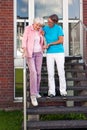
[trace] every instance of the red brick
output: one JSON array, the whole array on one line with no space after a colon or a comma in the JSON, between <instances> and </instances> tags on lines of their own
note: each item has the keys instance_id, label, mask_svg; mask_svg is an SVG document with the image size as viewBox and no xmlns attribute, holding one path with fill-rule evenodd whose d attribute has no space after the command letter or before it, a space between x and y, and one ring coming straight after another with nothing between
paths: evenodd
<instances>
[{"instance_id":1,"label":"red brick","mask_svg":"<svg viewBox=\"0 0 87 130\"><path fill-rule=\"evenodd\" d=\"M13 19L14 15L13 17L13 0L0 0L0 108L11 107L16 107L16 104L14 102L14 57L13 59L14 55L14 46L13 27L14 22ZM17 106L18 108L18 103ZM19 104L20 106L20 103Z\"/></svg>"}]
</instances>

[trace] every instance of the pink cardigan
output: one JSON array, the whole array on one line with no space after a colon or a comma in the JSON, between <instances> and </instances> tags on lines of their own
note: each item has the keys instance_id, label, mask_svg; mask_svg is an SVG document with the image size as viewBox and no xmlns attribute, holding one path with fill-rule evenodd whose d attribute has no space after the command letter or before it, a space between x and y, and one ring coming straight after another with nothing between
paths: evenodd
<instances>
[{"instance_id":1,"label":"pink cardigan","mask_svg":"<svg viewBox=\"0 0 87 130\"><path fill-rule=\"evenodd\" d=\"M26 48L27 53L27 57L32 57L33 50L34 46L34 35L35 33L32 25L30 26L26 26L25 29L23 36L22 43L22 48ZM44 40L43 36L39 33L40 37L40 42L42 49L42 53L43 51L43 46Z\"/></svg>"}]
</instances>

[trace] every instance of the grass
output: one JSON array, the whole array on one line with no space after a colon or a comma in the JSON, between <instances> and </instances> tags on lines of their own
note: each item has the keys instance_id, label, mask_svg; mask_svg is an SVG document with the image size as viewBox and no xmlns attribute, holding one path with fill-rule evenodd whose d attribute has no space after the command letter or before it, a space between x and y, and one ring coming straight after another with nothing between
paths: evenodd
<instances>
[{"instance_id":1,"label":"grass","mask_svg":"<svg viewBox=\"0 0 87 130\"><path fill-rule=\"evenodd\" d=\"M0 110L0 130L22 130L23 115L23 112L21 110L17 110L11 111ZM16 96L20 97L23 96L23 69L15 69L15 83L16 87L15 85L16 89Z\"/></svg>"},{"instance_id":2,"label":"grass","mask_svg":"<svg viewBox=\"0 0 87 130\"><path fill-rule=\"evenodd\" d=\"M22 128L23 114L23 112L19 110L11 111L6 111L2 110L4 111L0 111L0 130L21 130Z\"/></svg>"}]
</instances>

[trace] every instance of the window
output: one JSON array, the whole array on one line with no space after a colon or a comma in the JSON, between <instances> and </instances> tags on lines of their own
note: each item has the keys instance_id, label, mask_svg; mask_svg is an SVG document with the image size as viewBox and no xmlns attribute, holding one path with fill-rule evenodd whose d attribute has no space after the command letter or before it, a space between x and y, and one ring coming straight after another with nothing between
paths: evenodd
<instances>
[{"instance_id":1,"label":"window","mask_svg":"<svg viewBox=\"0 0 87 130\"><path fill-rule=\"evenodd\" d=\"M80 55L80 24L78 23L80 19L80 0L68 0L68 14L69 24L68 22L69 28L69 55Z\"/></svg>"},{"instance_id":2,"label":"window","mask_svg":"<svg viewBox=\"0 0 87 130\"><path fill-rule=\"evenodd\" d=\"M80 19L80 0L68 0L68 7L69 5L68 10L69 8L68 15L69 19L71 20L75 19L73 20L78 19Z\"/></svg>"},{"instance_id":3,"label":"window","mask_svg":"<svg viewBox=\"0 0 87 130\"><path fill-rule=\"evenodd\" d=\"M63 1L61 0L52 0L54 1L48 0L35 0L35 17L39 17L37 16L41 17L46 18L50 15L53 14L58 14L59 18L62 19L63 17Z\"/></svg>"},{"instance_id":4,"label":"window","mask_svg":"<svg viewBox=\"0 0 87 130\"><path fill-rule=\"evenodd\" d=\"M22 43L22 39L24 31L25 26L28 25L29 21L29 15L28 11L29 7L29 1L27 0L14 0L14 6L15 4L14 11L15 9L14 16L14 32L15 30L14 37L15 37L14 42L14 74L15 72L14 79L15 83L14 84L14 98L19 99L21 99L23 96L23 60L21 51L22 51L21 47Z\"/></svg>"},{"instance_id":5,"label":"window","mask_svg":"<svg viewBox=\"0 0 87 130\"><path fill-rule=\"evenodd\" d=\"M16 14L17 19L28 19L28 0L16 0L17 2L17 16Z\"/></svg>"},{"instance_id":6,"label":"window","mask_svg":"<svg viewBox=\"0 0 87 130\"><path fill-rule=\"evenodd\" d=\"M69 54L72 55L80 55L80 24L78 23L69 23L69 46L70 50L69 48Z\"/></svg>"}]
</instances>

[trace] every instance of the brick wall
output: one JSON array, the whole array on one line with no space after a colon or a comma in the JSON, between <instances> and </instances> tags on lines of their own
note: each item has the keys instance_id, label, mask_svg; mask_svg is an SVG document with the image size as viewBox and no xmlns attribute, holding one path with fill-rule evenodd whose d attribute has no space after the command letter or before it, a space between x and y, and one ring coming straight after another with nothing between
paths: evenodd
<instances>
[{"instance_id":1,"label":"brick wall","mask_svg":"<svg viewBox=\"0 0 87 130\"><path fill-rule=\"evenodd\" d=\"M83 20L84 23L87 27L87 0L83 0L83 15L84 13Z\"/></svg>"},{"instance_id":2,"label":"brick wall","mask_svg":"<svg viewBox=\"0 0 87 130\"><path fill-rule=\"evenodd\" d=\"M14 51L13 30L13 22L14 24L13 17L13 0L0 0L0 108L15 107L21 105L16 103L14 103L14 61L13 57Z\"/></svg>"},{"instance_id":3,"label":"brick wall","mask_svg":"<svg viewBox=\"0 0 87 130\"><path fill-rule=\"evenodd\" d=\"M87 0L83 0L83 22L85 25L87 29ZM83 45L84 50L84 54L86 59L86 64L87 62L87 30L86 33L86 41L84 41L84 47ZM84 35L85 35L85 34L84 33Z\"/></svg>"}]
</instances>

